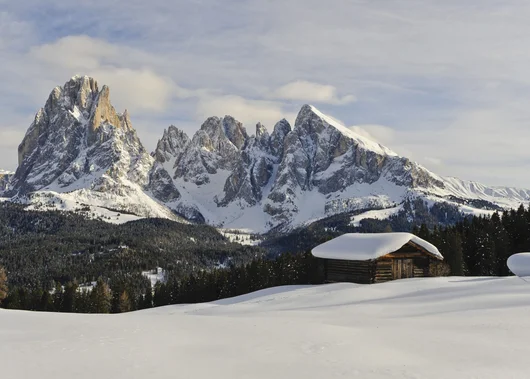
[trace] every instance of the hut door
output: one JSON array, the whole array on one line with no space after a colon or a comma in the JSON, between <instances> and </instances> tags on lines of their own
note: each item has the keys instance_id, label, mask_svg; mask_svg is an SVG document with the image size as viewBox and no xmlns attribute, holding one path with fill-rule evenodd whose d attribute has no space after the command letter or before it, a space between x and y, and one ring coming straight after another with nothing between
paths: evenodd
<instances>
[{"instance_id":1,"label":"hut door","mask_svg":"<svg viewBox=\"0 0 530 379\"><path fill-rule=\"evenodd\" d=\"M393 262L393 275L394 279L408 278L412 278L413 276L413 272L414 268L413 261L412 259L394 259Z\"/></svg>"}]
</instances>

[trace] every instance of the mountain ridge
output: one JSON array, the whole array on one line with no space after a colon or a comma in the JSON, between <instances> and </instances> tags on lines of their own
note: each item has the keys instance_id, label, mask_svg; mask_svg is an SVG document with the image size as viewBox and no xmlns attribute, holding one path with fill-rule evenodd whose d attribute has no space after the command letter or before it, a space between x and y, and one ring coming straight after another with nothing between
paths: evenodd
<instances>
[{"instance_id":1,"label":"mountain ridge","mask_svg":"<svg viewBox=\"0 0 530 379\"><path fill-rule=\"evenodd\" d=\"M339 122L309 104L302 107L292 127L285 119L276 123L270 133L264 125L257 123L254 135L249 135L243 124L231 116L209 117L191 137L173 125L166 128L154 152L148 154L133 128L128 112L117 113L110 101L110 89L105 85L100 90L95 79L85 76L75 76L63 85L53 89L44 107L38 111L19 148L19 166L15 174L0 179L0 194L33 205L42 201L52 208L59 202L66 211L73 207L64 203L88 205L95 214L109 208L143 217L160 217L201 222L220 227L245 228L261 232L273 229L287 229L333 214L363 210L394 208L407 199L420 197L429 202L447 202L459 207L465 213L487 213L500 208L506 209L530 200L530 190L508 187L492 187L451 177L442 177L386 147L352 131ZM473 201L480 201L482 209L472 206Z\"/></svg>"}]
</instances>

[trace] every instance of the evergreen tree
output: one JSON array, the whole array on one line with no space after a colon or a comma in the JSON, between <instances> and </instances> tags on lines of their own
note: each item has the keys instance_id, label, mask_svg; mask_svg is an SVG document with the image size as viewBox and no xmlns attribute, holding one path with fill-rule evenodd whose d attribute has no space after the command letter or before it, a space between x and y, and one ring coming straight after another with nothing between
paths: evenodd
<instances>
[{"instance_id":1,"label":"evergreen tree","mask_svg":"<svg viewBox=\"0 0 530 379\"><path fill-rule=\"evenodd\" d=\"M127 291L123 291L119 299L119 312L122 313L123 313L131 311L131 304Z\"/></svg>"},{"instance_id":2,"label":"evergreen tree","mask_svg":"<svg viewBox=\"0 0 530 379\"><path fill-rule=\"evenodd\" d=\"M68 282L65 287L62 301L60 311L65 312L74 312L76 307L75 308L75 303L77 292L78 286L77 282Z\"/></svg>"},{"instance_id":3,"label":"evergreen tree","mask_svg":"<svg viewBox=\"0 0 530 379\"><path fill-rule=\"evenodd\" d=\"M60 282L56 283L55 289L53 295L53 306L55 310L59 311L64 308L62 307L63 297L63 287Z\"/></svg>"},{"instance_id":4,"label":"evergreen tree","mask_svg":"<svg viewBox=\"0 0 530 379\"><path fill-rule=\"evenodd\" d=\"M49 291L45 290L42 293L39 303L38 310L41 311L54 311L53 299Z\"/></svg>"},{"instance_id":5,"label":"evergreen tree","mask_svg":"<svg viewBox=\"0 0 530 379\"><path fill-rule=\"evenodd\" d=\"M93 313L110 313L112 296L108 283L107 285L100 276L97 281L96 285L93 289L90 295L91 304L90 311Z\"/></svg>"},{"instance_id":6,"label":"evergreen tree","mask_svg":"<svg viewBox=\"0 0 530 379\"><path fill-rule=\"evenodd\" d=\"M449 265L451 270L451 274L456 276L460 276L464 275L465 271L464 258L463 260L462 241L460 235L456 232L450 229L446 234L445 242L446 246L445 250L444 255L446 261Z\"/></svg>"}]
</instances>

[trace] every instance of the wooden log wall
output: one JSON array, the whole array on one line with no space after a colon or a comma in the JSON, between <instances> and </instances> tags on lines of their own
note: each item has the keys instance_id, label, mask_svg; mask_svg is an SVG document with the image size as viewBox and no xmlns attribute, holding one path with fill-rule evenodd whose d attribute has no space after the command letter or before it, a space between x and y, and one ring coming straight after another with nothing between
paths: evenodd
<instances>
[{"instance_id":1,"label":"wooden log wall","mask_svg":"<svg viewBox=\"0 0 530 379\"><path fill-rule=\"evenodd\" d=\"M350 282L362 284L366 284L373 283L375 271L375 261L359 261L337 260L325 259L326 280L329 282Z\"/></svg>"},{"instance_id":2,"label":"wooden log wall","mask_svg":"<svg viewBox=\"0 0 530 379\"><path fill-rule=\"evenodd\" d=\"M325 277L327 282L351 282L364 284L385 282L403 277L426 277L430 276L430 264L434 259L424 249L412 244L407 244L395 252L388 254L373 261L352 261L346 260L324 259L324 263ZM397 266L401 265L401 269Z\"/></svg>"},{"instance_id":3,"label":"wooden log wall","mask_svg":"<svg viewBox=\"0 0 530 379\"><path fill-rule=\"evenodd\" d=\"M393 259L389 257L382 257L376 261L375 283L379 283L389 281L394 279L393 274Z\"/></svg>"}]
</instances>

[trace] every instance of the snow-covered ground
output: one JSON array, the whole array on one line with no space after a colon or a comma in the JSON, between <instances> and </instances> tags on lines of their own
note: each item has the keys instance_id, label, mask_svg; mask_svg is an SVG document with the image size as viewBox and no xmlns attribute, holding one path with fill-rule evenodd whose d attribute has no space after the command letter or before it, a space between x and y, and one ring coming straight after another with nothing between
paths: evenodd
<instances>
[{"instance_id":1,"label":"snow-covered ground","mask_svg":"<svg viewBox=\"0 0 530 379\"><path fill-rule=\"evenodd\" d=\"M147 271L143 271L142 274L145 277L150 280L153 289L157 282L164 282L165 280L165 274L164 270L160 267L155 268L155 269Z\"/></svg>"},{"instance_id":2,"label":"snow-covered ground","mask_svg":"<svg viewBox=\"0 0 530 379\"><path fill-rule=\"evenodd\" d=\"M530 285L518 278L450 278L411 279L373 285L338 284L301 287L280 287L209 304L165 307L121 315L85 315L41 313L0 310L0 363L3 378L88 378L219 378L290 378L445 378L528 378L530 347Z\"/></svg>"},{"instance_id":3,"label":"snow-covered ground","mask_svg":"<svg viewBox=\"0 0 530 379\"><path fill-rule=\"evenodd\" d=\"M370 219L383 220L387 219L391 216L398 214L404 207L400 204L399 206L391 208L377 210L373 210L365 212L355 216L351 217L350 225L356 227L361 227L361 221L366 219Z\"/></svg>"},{"instance_id":4,"label":"snow-covered ground","mask_svg":"<svg viewBox=\"0 0 530 379\"><path fill-rule=\"evenodd\" d=\"M222 234L225 237L231 242L239 243L239 244L243 245L256 246L263 241L258 237L259 236L246 229L227 229L217 228L218 232Z\"/></svg>"},{"instance_id":5,"label":"snow-covered ground","mask_svg":"<svg viewBox=\"0 0 530 379\"><path fill-rule=\"evenodd\" d=\"M167 218L184 222L181 218L177 218L171 212L142 192L130 193L126 196L119 196L109 193L81 189L72 192L62 193L50 191L38 191L33 193L27 198L20 198L15 201L22 203L27 204L26 210L47 211L54 210L77 213L92 219L100 219L109 223L120 224L141 219L143 217L132 213L143 214L147 217L156 217Z\"/></svg>"}]
</instances>

